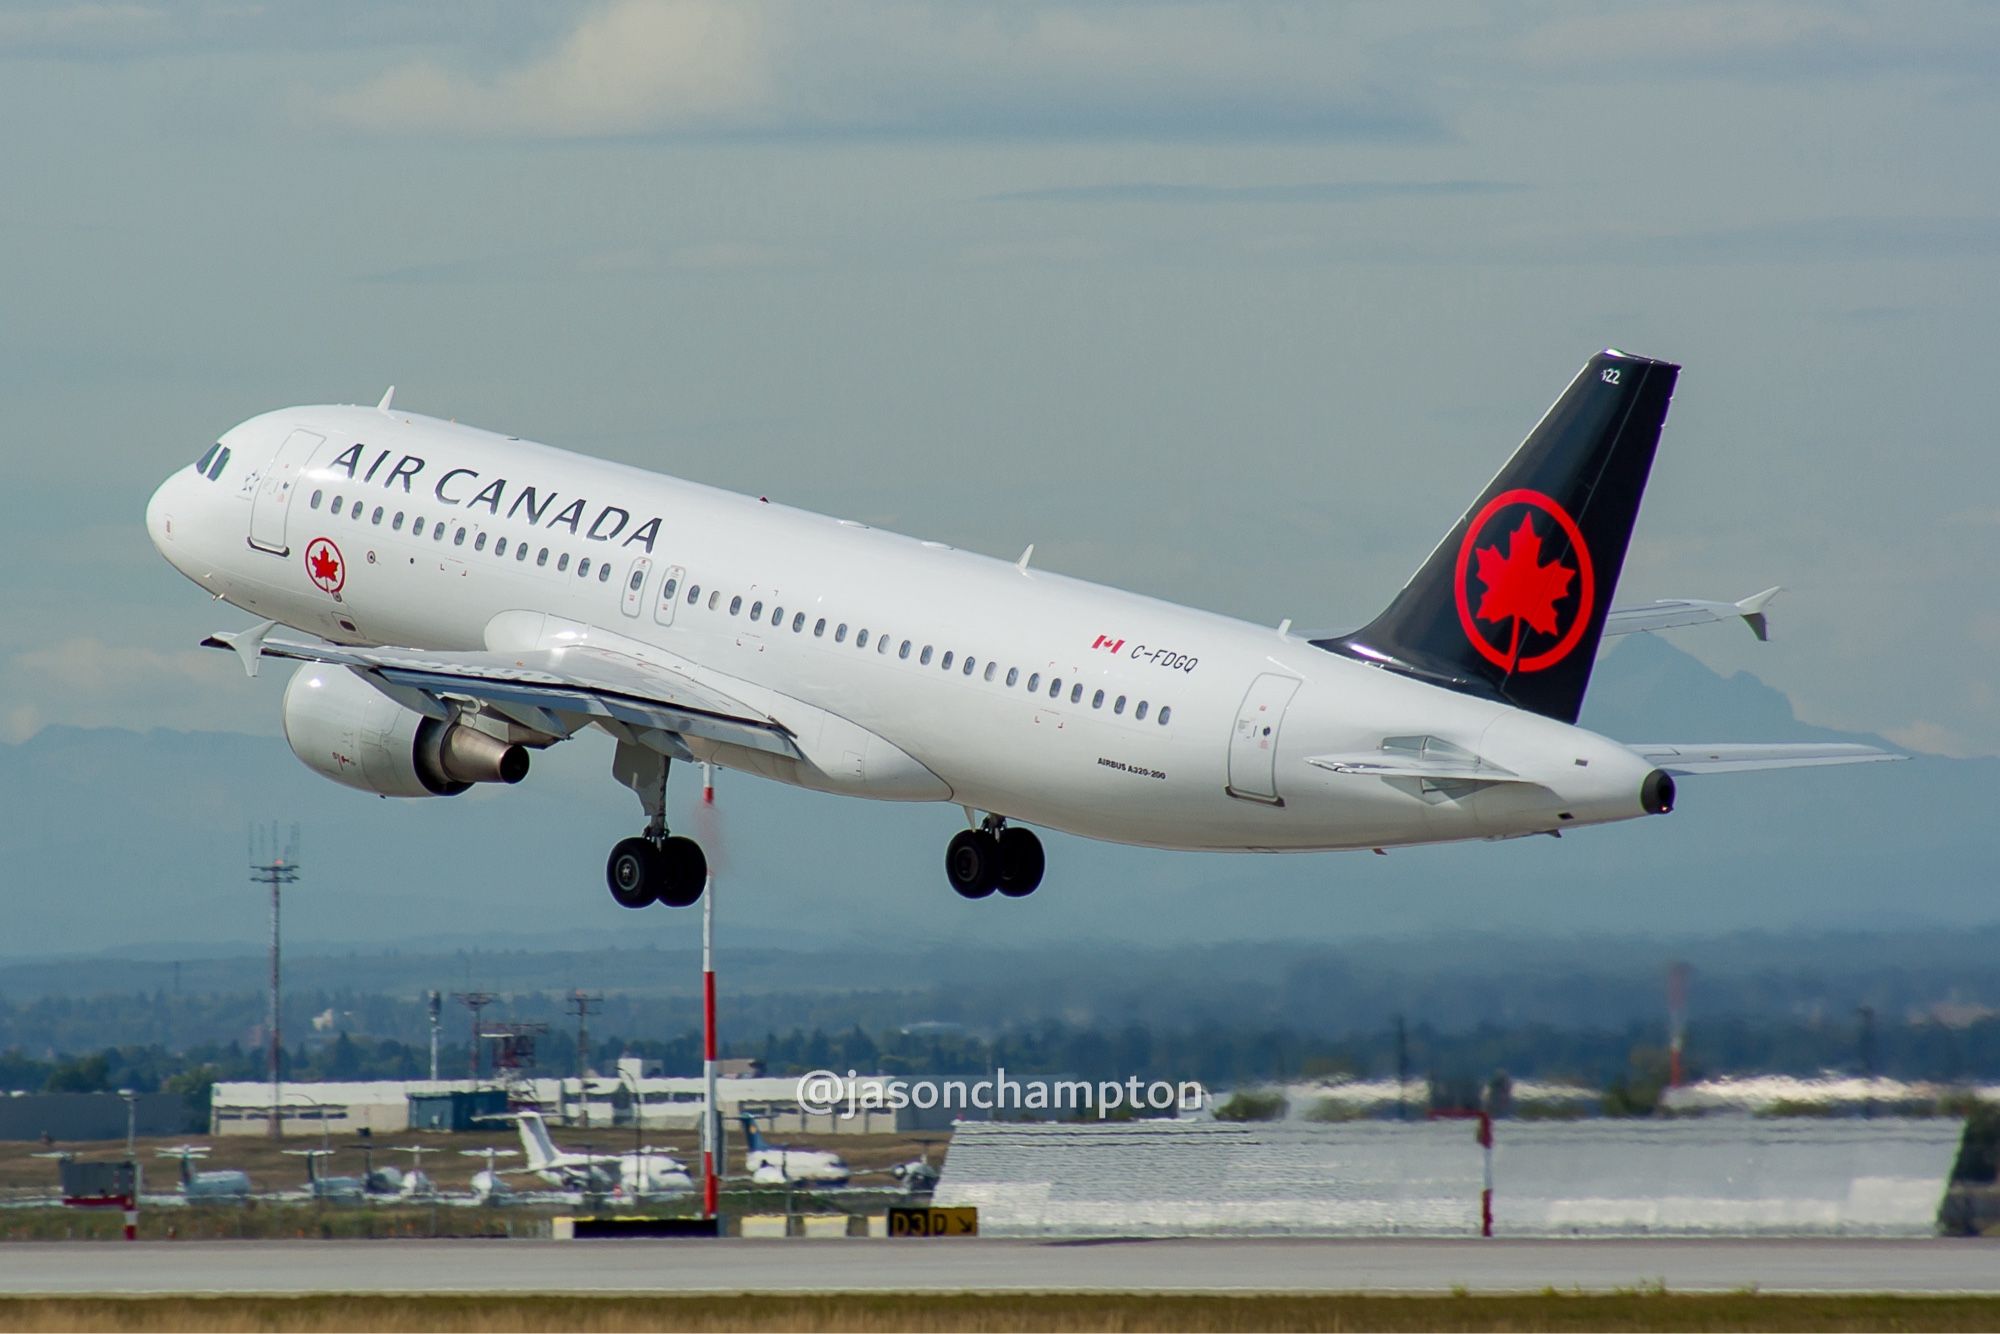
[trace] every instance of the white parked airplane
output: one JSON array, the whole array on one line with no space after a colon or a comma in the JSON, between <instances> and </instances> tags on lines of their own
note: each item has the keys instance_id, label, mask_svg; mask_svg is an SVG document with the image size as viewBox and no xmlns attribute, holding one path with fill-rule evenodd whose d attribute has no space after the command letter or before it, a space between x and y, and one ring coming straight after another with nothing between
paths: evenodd
<instances>
[{"instance_id":1,"label":"white parked airplane","mask_svg":"<svg viewBox=\"0 0 2000 1334\"><path fill-rule=\"evenodd\" d=\"M692 1182L682 1162L659 1150L650 1148L611 1154L566 1152L555 1146L542 1116L534 1111L508 1114L517 1123L523 1145L525 1170L562 1189L606 1194L615 1193L631 1198L680 1193L692 1190Z\"/></svg>"},{"instance_id":2,"label":"white parked airplane","mask_svg":"<svg viewBox=\"0 0 2000 1334\"><path fill-rule=\"evenodd\" d=\"M283 701L286 737L302 761L334 781L383 796L436 797L525 776L530 753L594 725L617 740L613 772L643 803L646 829L612 849L606 879L621 905L693 904L706 884L702 849L666 829L665 786L672 759L712 762L828 793L962 805L970 824L947 848L948 881L965 897L1030 894L1043 878L1043 851L1030 823L1115 842L1184 849L1308 852L1549 834L1670 811L1678 775L1896 758L1864 746L1625 744L1574 726L1602 635L1742 616L1761 636L1765 594L1739 604L1677 602L1615 612L1609 607L1679 368L1612 350L1593 357L1381 616L1355 633L1315 639L1105 587L1010 563L396 409L392 405L299 407L252 417L159 487L148 508L149 533L167 560L213 595L266 620L205 642L234 649L253 676L263 656L300 661Z\"/></svg>"},{"instance_id":3,"label":"white parked airplane","mask_svg":"<svg viewBox=\"0 0 2000 1334\"><path fill-rule=\"evenodd\" d=\"M245 1172L233 1169L195 1170L194 1164L210 1154L210 1147L187 1144L155 1150L158 1156L175 1158L180 1162L179 1177L182 1194L188 1200L224 1199L242 1200L251 1194L251 1184Z\"/></svg>"},{"instance_id":4,"label":"white parked airplane","mask_svg":"<svg viewBox=\"0 0 2000 1334\"><path fill-rule=\"evenodd\" d=\"M809 1183L828 1184L846 1184L852 1173L841 1155L830 1151L768 1145L762 1138L753 1115L745 1112L738 1115L745 1134L744 1166L753 1182L759 1184Z\"/></svg>"}]
</instances>

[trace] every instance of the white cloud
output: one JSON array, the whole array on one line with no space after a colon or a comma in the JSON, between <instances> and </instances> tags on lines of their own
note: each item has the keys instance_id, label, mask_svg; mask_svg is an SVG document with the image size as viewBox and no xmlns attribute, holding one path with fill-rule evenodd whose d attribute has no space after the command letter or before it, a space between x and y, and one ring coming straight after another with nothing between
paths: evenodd
<instances>
[{"instance_id":1,"label":"white cloud","mask_svg":"<svg viewBox=\"0 0 2000 1334\"><path fill-rule=\"evenodd\" d=\"M1338 10L1284 4L1257 9L1197 4L1116 7L1055 3L987 8L918 0L885 0L838 7L787 0L613 0L589 12L551 51L495 71L428 59L402 64L326 99L321 110L339 122L371 131L563 138L640 135L859 134L1083 137L1093 135L1435 137L1436 123L1406 92L1410 79L1372 81Z\"/></svg>"},{"instance_id":2,"label":"white cloud","mask_svg":"<svg viewBox=\"0 0 2000 1334\"><path fill-rule=\"evenodd\" d=\"M91 636L77 636L17 652L0 667L0 694L12 697L0 726L7 740L20 741L50 724L266 732L276 723L276 714L262 690L252 696L232 655L201 649L166 651L128 644L112 644Z\"/></svg>"},{"instance_id":3,"label":"white cloud","mask_svg":"<svg viewBox=\"0 0 2000 1334\"><path fill-rule=\"evenodd\" d=\"M398 66L363 86L331 99L332 113L353 125L379 130L413 127L473 135L535 134L556 137L585 137L639 133L662 126L743 128L754 123L771 98L770 44L763 16L757 6L698 0L622 0L589 14L554 52L493 77L470 76L427 61Z\"/></svg>"}]
</instances>

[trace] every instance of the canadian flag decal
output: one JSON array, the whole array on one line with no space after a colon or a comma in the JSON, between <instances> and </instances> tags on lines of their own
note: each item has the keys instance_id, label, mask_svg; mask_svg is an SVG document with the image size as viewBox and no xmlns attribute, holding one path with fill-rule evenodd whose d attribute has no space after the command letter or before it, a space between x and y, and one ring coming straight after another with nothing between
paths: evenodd
<instances>
[{"instance_id":1,"label":"canadian flag decal","mask_svg":"<svg viewBox=\"0 0 2000 1334\"><path fill-rule=\"evenodd\" d=\"M1108 636L1099 634L1091 647L1095 649L1101 649L1108 652L1115 653L1121 650L1125 642L1124 638L1113 639Z\"/></svg>"}]
</instances>

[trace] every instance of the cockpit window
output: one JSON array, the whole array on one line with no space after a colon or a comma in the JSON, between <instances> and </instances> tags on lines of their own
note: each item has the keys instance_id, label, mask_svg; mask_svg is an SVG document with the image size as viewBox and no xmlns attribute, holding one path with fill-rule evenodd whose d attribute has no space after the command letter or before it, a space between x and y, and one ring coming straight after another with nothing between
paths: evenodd
<instances>
[{"instance_id":1,"label":"cockpit window","mask_svg":"<svg viewBox=\"0 0 2000 1334\"><path fill-rule=\"evenodd\" d=\"M209 480L218 480L230 460L231 450L227 447L222 447L212 466L207 470L206 475Z\"/></svg>"},{"instance_id":2,"label":"cockpit window","mask_svg":"<svg viewBox=\"0 0 2000 1334\"><path fill-rule=\"evenodd\" d=\"M198 473L205 476L210 465L221 446L213 443L200 458L195 466Z\"/></svg>"}]
</instances>

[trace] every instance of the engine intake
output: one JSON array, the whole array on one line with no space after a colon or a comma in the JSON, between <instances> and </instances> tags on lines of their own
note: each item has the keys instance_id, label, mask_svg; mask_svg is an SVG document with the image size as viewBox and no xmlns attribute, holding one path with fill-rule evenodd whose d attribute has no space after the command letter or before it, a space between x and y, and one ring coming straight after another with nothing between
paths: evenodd
<instances>
[{"instance_id":1,"label":"engine intake","mask_svg":"<svg viewBox=\"0 0 2000 1334\"><path fill-rule=\"evenodd\" d=\"M482 782L518 783L530 769L527 750L466 724L437 720L396 703L347 669L309 663L301 666L288 684L283 703L283 727L292 750L310 769L346 786L384 796L415 797L456 795Z\"/></svg>"}]
</instances>

